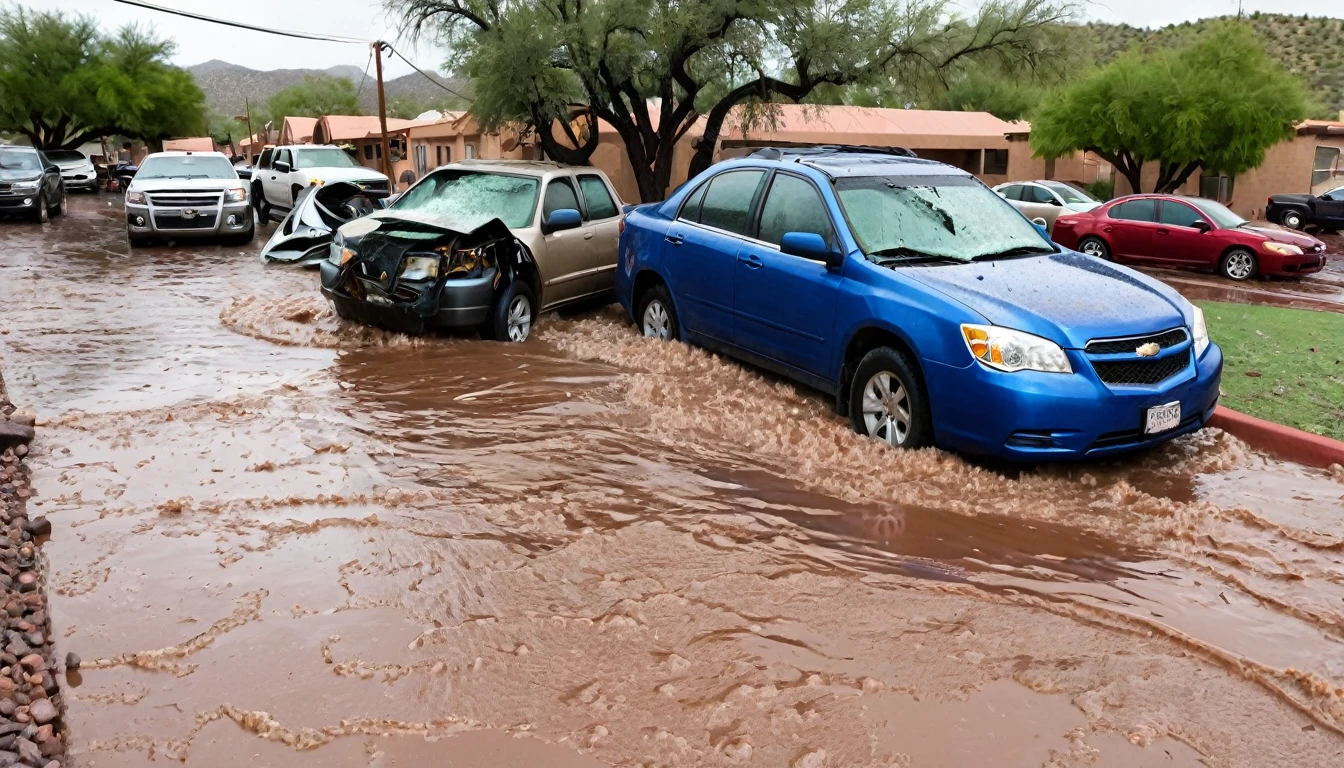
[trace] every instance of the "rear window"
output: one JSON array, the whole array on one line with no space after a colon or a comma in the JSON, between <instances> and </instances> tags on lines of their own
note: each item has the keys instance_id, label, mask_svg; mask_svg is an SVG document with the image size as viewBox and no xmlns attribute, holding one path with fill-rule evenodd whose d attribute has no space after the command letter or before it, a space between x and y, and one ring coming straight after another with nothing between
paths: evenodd
<instances>
[{"instance_id":1,"label":"rear window","mask_svg":"<svg viewBox=\"0 0 1344 768\"><path fill-rule=\"evenodd\" d=\"M185 155L183 156L151 156L141 164L136 175L136 179L237 179L237 173L227 158L219 155Z\"/></svg>"},{"instance_id":2,"label":"rear window","mask_svg":"<svg viewBox=\"0 0 1344 768\"><path fill-rule=\"evenodd\" d=\"M1108 218L1140 222L1156 222L1156 208L1155 201L1151 199L1140 199L1124 202L1111 209Z\"/></svg>"}]
</instances>

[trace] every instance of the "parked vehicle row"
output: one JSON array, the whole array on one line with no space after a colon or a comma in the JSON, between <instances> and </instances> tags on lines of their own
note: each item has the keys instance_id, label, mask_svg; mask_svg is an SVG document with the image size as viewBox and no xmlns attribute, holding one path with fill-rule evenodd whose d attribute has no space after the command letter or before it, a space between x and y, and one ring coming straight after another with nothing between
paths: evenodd
<instances>
[{"instance_id":1,"label":"parked vehicle row","mask_svg":"<svg viewBox=\"0 0 1344 768\"><path fill-rule=\"evenodd\" d=\"M0 145L0 213L23 215L35 221L45 223L52 217L62 215L67 211L65 187L60 168L41 151L25 146Z\"/></svg>"},{"instance_id":2,"label":"parked vehicle row","mask_svg":"<svg viewBox=\"0 0 1344 768\"><path fill-rule=\"evenodd\" d=\"M1053 237L1059 244L1105 260L1188 269L1215 269L1229 279L1243 282L1259 275L1299 276L1320 271L1326 263L1325 246L1319 239L1297 232L1255 227L1223 205L1212 200L1166 195L1135 195L1119 198L1085 213L1062 216L1056 221Z\"/></svg>"}]
</instances>

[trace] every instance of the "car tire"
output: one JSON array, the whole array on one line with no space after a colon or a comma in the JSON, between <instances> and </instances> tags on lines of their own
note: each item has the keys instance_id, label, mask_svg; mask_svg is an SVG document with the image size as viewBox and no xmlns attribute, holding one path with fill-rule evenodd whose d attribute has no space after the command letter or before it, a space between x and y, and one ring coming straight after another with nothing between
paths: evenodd
<instances>
[{"instance_id":1,"label":"car tire","mask_svg":"<svg viewBox=\"0 0 1344 768\"><path fill-rule=\"evenodd\" d=\"M1255 255L1247 249L1238 248L1229 251L1223 255L1219 265L1221 275L1238 282L1249 280L1258 274L1258 261Z\"/></svg>"},{"instance_id":2,"label":"car tire","mask_svg":"<svg viewBox=\"0 0 1344 768\"><path fill-rule=\"evenodd\" d=\"M1290 229L1297 230L1302 230L1305 225L1305 218L1299 211L1287 211L1282 215L1281 220L1282 225Z\"/></svg>"},{"instance_id":3,"label":"car tire","mask_svg":"<svg viewBox=\"0 0 1344 768\"><path fill-rule=\"evenodd\" d=\"M535 323L537 312L537 304L534 292L526 282L520 279L514 279L497 295L491 307L487 320L481 329L482 337L489 340L520 342L527 340Z\"/></svg>"},{"instance_id":4,"label":"car tire","mask_svg":"<svg viewBox=\"0 0 1344 768\"><path fill-rule=\"evenodd\" d=\"M257 198L257 214L258 222L265 224L271 223L271 205L262 192Z\"/></svg>"},{"instance_id":5,"label":"car tire","mask_svg":"<svg viewBox=\"0 0 1344 768\"><path fill-rule=\"evenodd\" d=\"M642 336L670 341L680 340L680 327L675 308L665 285L658 284L645 291L641 296L637 307L636 318L637 326Z\"/></svg>"},{"instance_id":6,"label":"car tire","mask_svg":"<svg viewBox=\"0 0 1344 768\"><path fill-rule=\"evenodd\" d=\"M851 426L858 434L878 439L896 448L915 449L931 445L933 441L932 420L926 391L914 362L908 354L889 347L878 347L867 353L859 363L850 386L849 406Z\"/></svg>"},{"instance_id":7,"label":"car tire","mask_svg":"<svg viewBox=\"0 0 1344 768\"><path fill-rule=\"evenodd\" d=\"M45 199L38 199L36 203L35 209L32 215L34 221L39 224L47 224L50 220L50 208Z\"/></svg>"},{"instance_id":8,"label":"car tire","mask_svg":"<svg viewBox=\"0 0 1344 768\"><path fill-rule=\"evenodd\" d=\"M1077 250L1082 253L1096 257L1106 261L1113 261L1112 255L1108 245L1102 239L1092 236L1083 238L1079 243Z\"/></svg>"},{"instance_id":9,"label":"car tire","mask_svg":"<svg viewBox=\"0 0 1344 768\"><path fill-rule=\"evenodd\" d=\"M60 201L50 214L53 218L59 216L63 216L67 214L68 210L68 199L65 193L62 193Z\"/></svg>"}]
</instances>

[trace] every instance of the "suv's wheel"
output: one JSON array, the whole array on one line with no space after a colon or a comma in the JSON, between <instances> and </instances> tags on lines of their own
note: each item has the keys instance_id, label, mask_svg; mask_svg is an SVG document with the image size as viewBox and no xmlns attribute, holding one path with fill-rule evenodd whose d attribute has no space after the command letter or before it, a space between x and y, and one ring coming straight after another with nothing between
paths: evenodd
<instances>
[{"instance_id":1,"label":"suv's wheel","mask_svg":"<svg viewBox=\"0 0 1344 768\"><path fill-rule=\"evenodd\" d=\"M256 197L256 206L258 223L271 223L271 205L265 196L264 191L258 190Z\"/></svg>"},{"instance_id":2,"label":"suv's wheel","mask_svg":"<svg viewBox=\"0 0 1344 768\"><path fill-rule=\"evenodd\" d=\"M530 335L536 314L536 301L534 293L528 284L520 279L514 279L497 296L486 321L481 330L482 337L493 340L517 342L525 341Z\"/></svg>"},{"instance_id":3,"label":"suv's wheel","mask_svg":"<svg viewBox=\"0 0 1344 768\"><path fill-rule=\"evenodd\" d=\"M914 449L932 444L932 423L926 392L913 363L906 354L889 347L879 347L867 353L860 361L851 384L849 407L852 428L860 434L884 441L893 447Z\"/></svg>"},{"instance_id":4,"label":"suv's wheel","mask_svg":"<svg viewBox=\"0 0 1344 768\"><path fill-rule=\"evenodd\" d=\"M680 340L679 321L665 285L659 284L645 291L640 298L637 310L638 325L643 336L665 340Z\"/></svg>"},{"instance_id":5,"label":"suv's wheel","mask_svg":"<svg viewBox=\"0 0 1344 768\"><path fill-rule=\"evenodd\" d=\"M44 197L39 196L36 202L35 209L32 214L33 220L40 224L44 224L50 222L50 208L47 201Z\"/></svg>"},{"instance_id":6,"label":"suv's wheel","mask_svg":"<svg viewBox=\"0 0 1344 768\"><path fill-rule=\"evenodd\" d=\"M1102 259L1107 261L1111 261L1111 254L1109 248L1105 242L1099 238L1090 236L1084 238L1079 242L1078 251L1087 255Z\"/></svg>"},{"instance_id":7,"label":"suv's wheel","mask_svg":"<svg viewBox=\"0 0 1344 768\"><path fill-rule=\"evenodd\" d=\"M1223 275L1235 281L1245 281L1255 276L1258 272L1258 262L1256 256L1248 250L1239 248L1230 251L1223 256L1220 262L1220 270Z\"/></svg>"},{"instance_id":8,"label":"suv's wheel","mask_svg":"<svg viewBox=\"0 0 1344 768\"><path fill-rule=\"evenodd\" d=\"M1286 211L1281 218L1281 222L1284 226L1294 230L1301 230L1305 224L1305 220L1302 214L1297 211Z\"/></svg>"},{"instance_id":9,"label":"suv's wheel","mask_svg":"<svg viewBox=\"0 0 1344 768\"><path fill-rule=\"evenodd\" d=\"M65 216L68 212L68 200L67 196L63 191L58 205L54 209L51 213L51 216Z\"/></svg>"}]
</instances>

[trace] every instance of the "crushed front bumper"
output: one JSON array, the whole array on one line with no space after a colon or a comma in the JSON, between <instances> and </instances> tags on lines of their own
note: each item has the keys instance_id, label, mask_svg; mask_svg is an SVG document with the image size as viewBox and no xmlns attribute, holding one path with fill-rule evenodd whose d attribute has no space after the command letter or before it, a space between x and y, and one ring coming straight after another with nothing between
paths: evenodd
<instances>
[{"instance_id":1,"label":"crushed front bumper","mask_svg":"<svg viewBox=\"0 0 1344 768\"><path fill-rule=\"evenodd\" d=\"M494 284L499 271L494 268L488 269L480 277L448 280L394 281L389 289L375 280L355 274L353 269L345 269L327 260L319 263L322 292L341 318L390 330L418 335L434 328L467 328L479 326L487 320L494 293Z\"/></svg>"},{"instance_id":2,"label":"crushed front bumper","mask_svg":"<svg viewBox=\"0 0 1344 768\"><path fill-rule=\"evenodd\" d=\"M67 190L78 189L92 190L95 191L99 188L99 181L95 170L91 169L87 171L65 172L61 174L64 185Z\"/></svg>"}]
</instances>

